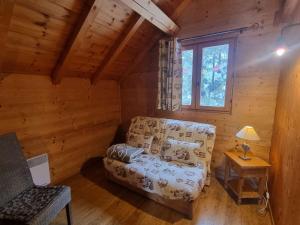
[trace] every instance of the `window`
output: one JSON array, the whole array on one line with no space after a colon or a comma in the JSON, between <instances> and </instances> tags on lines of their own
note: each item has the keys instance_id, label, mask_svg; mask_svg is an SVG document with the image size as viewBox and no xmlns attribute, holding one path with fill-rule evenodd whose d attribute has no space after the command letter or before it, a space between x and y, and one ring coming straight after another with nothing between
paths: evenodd
<instances>
[{"instance_id":1,"label":"window","mask_svg":"<svg viewBox=\"0 0 300 225\"><path fill-rule=\"evenodd\" d=\"M234 56L236 40L235 38L227 38L229 39L203 41L199 40L187 41L182 41L182 45L183 49L182 54L183 79L182 88L182 104L183 108L206 110L230 112L231 108L232 87Z\"/></svg>"}]
</instances>

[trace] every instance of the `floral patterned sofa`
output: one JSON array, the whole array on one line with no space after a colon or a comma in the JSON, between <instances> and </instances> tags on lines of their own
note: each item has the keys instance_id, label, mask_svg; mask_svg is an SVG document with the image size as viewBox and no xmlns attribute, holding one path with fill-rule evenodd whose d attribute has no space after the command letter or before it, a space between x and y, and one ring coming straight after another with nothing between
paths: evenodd
<instances>
[{"instance_id":1,"label":"floral patterned sofa","mask_svg":"<svg viewBox=\"0 0 300 225\"><path fill-rule=\"evenodd\" d=\"M140 154L135 161L131 163L126 163L106 157L104 160L104 164L108 177L116 182L145 195L150 198L182 213L191 218L194 210L194 203L197 199L199 194L204 186L210 184L210 170L211 156L214 145L215 137L216 127L212 125L192 122L160 118L142 117L136 117L132 119L128 133L150 135L154 136L149 154ZM164 143L170 139L194 143L201 143L201 150L194 151L199 159L199 164L193 166L180 162L163 160L161 156Z\"/></svg>"}]
</instances>

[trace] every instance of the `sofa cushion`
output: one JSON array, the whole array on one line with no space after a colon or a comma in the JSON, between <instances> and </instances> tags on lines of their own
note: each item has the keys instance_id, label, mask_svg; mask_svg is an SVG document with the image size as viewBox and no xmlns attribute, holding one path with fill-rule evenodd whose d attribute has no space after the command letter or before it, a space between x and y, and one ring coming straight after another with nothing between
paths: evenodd
<instances>
[{"instance_id":1,"label":"sofa cushion","mask_svg":"<svg viewBox=\"0 0 300 225\"><path fill-rule=\"evenodd\" d=\"M165 133L166 132L165 125L165 120L163 119L158 118L142 117L135 117L131 120L131 124L129 128L128 133L132 133L150 135L154 137L153 140L149 153L153 155L160 155L161 147L164 141Z\"/></svg>"},{"instance_id":2,"label":"sofa cushion","mask_svg":"<svg viewBox=\"0 0 300 225\"><path fill-rule=\"evenodd\" d=\"M141 134L129 133L127 135L127 144L134 147L139 148L143 148L147 154L148 152L149 154L153 139L153 136L145 134Z\"/></svg>"},{"instance_id":3,"label":"sofa cushion","mask_svg":"<svg viewBox=\"0 0 300 225\"><path fill-rule=\"evenodd\" d=\"M151 193L155 193L167 199L182 199L186 201L190 201L197 198L204 185L206 174L206 168L202 165L196 166L191 166L178 162L168 162L161 160L159 156L153 155L143 154L138 156L134 163L127 164L114 159L104 158L104 164L109 173L119 180L125 181L131 185Z\"/></svg>"},{"instance_id":4,"label":"sofa cushion","mask_svg":"<svg viewBox=\"0 0 300 225\"><path fill-rule=\"evenodd\" d=\"M133 162L138 155L143 153L144 151L144 149L143 148L139 148L133 147L129 145L125 144L115 144L117 145L113 145L107 149L107 155L109 158L118 160L124 162L128 163Z\"/></svg>"},{"instance_id":5,"label":"sofa cushion","mask_svg":"<svg viewBox=\"0 0 300 225\"><path fill-rule=\"evenodd\" d=\"M164 144L161 151L161 158L167 161L176 161L184 163L191 165L196 165L200 163L206 164L206 150L203 143L196 143L181 141L173 139L167 139Z\"/></svg>"}]
</instances>

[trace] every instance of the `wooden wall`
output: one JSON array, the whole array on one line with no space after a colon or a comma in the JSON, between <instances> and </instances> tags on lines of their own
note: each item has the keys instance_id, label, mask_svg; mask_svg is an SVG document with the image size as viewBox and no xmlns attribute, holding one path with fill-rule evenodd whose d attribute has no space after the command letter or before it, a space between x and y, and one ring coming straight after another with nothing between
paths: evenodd
<instances>
[{"instance_id":1,"label":"wooden wall","mask_svg":"<svg viewBox=\"0 0 300 225\"><path fill-rule=\"evenodd\" d=\"M254 126L262 140L252 145L256 154L268 160L272 133L273 121L275 110L278 80L279 74L279 61L273 54L274 47L279 33L279 30L273 26L274 15L278 7L277 0L251 0L247 1L241 0L222 1L216 0L205 0L201 1L193 1L176 23L182 28L178 36L183 38L252 25L259 22L260 29L245 32L239 36L236 59L236 72L234 81L232 114L212 113L207 113L196 111L183 110L172 114L168 113L160 113L155 110L158 62L158 49L156 48L146 57L143 64L132 74L122 82L121 88L122 110L122 121L124 129L126 129L132 117L138 115L143 115L164 117L203 122L217 125L217 136L215 148L213 155L213 162L215 167L222 165L223 157L223 152L235 146L235 133L245 125L250 125Z\"/></svg>"},{"instance_id":2,"label":"wooden wall","mask_svg":"<svg viewBox=\"0 0 300 225\"><path fill-rule=\"evenodd\" d=\"M53 182L58 182L66 178L79 172L82 165L88 158L96 156L103 155L106 147L110 144L120 121L120 106L119 85L114 81L101 81L95 86L91 86L88 80L76 78L65 78L61 84L56 86L52 85L50 78L45 76L14 74L0 81L0 134L8 132L16 132L21 142L24 151L27 157L38 155L47 152L49 155L52 179Z\"/></svg>"},{"instance_id":3,"label":"wooden wall","mask_svg":"<svg viewBox=\"0 0 300 225\"><path fill-rule=\"evenodd\" d=\"M290 52L285 56L283 58L281 75L279 84L276 112L274 127L274 133L272 141L272 146L270 156L272 166L271 181L271 204L274 218L276 225L291 225L300 224L300 166L300 94L300 46L299 42L300 32L300 27L295 27L288 30L285 33L284 37L289 46Z\"/></svg>"},{"instance_id":4,"label":"wooden wall","mask_svg":"<svg viewBox=\"0 0 300 225\"><path fill-rule=\"evenodd\" d=\"M120 108L119 85L112 81L103 81L99 85L91 87L87 79L91 78L107 59L111 52L119 42L119 38L124 36L128 27L132 22L132 18L137 18L137 14L119 0L0 0L0 79L4 78L0 83L0 133L16 131L24 147L24 152L29 157L45 152L49 153L53 180L57 182L79 171L81 165L87 158L103 153L104 149L111 141L120 122ZM104 72L100 79L113 80L120 80L137 56L152 39L152 36L161 32L149 22L145 21L129 40L118 56ZM56 70L56 65L61 65L63 59L73 40L79 25L85 23L83 31L77 34L75 50L71 52L61 75L66 78L60 86L53 86L50 82L50 78ZM158 6L169 15L173 13L182 0L155 0Z\"/></svg>"}]
</instances>

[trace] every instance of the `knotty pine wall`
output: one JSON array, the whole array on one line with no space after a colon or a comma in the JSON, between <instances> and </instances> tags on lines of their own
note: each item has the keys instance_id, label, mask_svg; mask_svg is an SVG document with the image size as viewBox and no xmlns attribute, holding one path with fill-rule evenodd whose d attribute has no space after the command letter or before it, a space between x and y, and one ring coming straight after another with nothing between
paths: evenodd
<instances>
[{"instance_id":1,"label":"knotty pine wall","mask_svg":"<svg viewBox=\"0 0 300 225\"><path fill-rule=\"evenodd\" d=\"M279 61L273 54L275 43L279 33L279 28L273 26L274 15L278 7L277 0L251 0L247 1L241 0L222 1L216 0L205 0L201 1L193 1L176 23L182 28L179 34L179 38L192 37L198 35L247 26L257 23L260 23L260 29L249 31L239 35L236 57L236 72L234 80L232 114L205 112L188 110L184 110L174 113L162 113L155 110L157 87L158 55L158 48L156 47L145 59L143 64L121 84L122 116L122 123L125 131L126 130L131 118L137 115L155 116L210 123L217 126L217 137L213 157L213 163L214 167L220 167L223 163L223 152L232 148L235 146L235 133L245 125L252 125L257 131L262 140L252 145L254 153L268 160L270 148L276 101L279 72Z\"/></svg>"},{"instance_id":2,"label":"knotty pine wall","mask_svg":"<svg viewBox=\"0 0 300 225\"><path fill-rule=\"evenodd\" d=\"M300 27L294 27L285 32L284 37L289 47L290 51L287 55L283 57L282 68L279 85L275 120L274 127L274 134L272 140L272 146L270 156L270 160L272 165L271 182L271 203L275 225L291 225L300 224L300 166L300 108L300 46L299 42L300 32Z\"/></svg>"},{"instance_id":3,"label":"knotty pine wall","mask_svg":"<svg viewBox=\"0 0 300 225\"><path fill-rule=\"evenodd\" d=\"M56 86L52 84L49 76L13 74L0 81L0 134L11 132L16 132L27 158L44 153L48 153L50 162L52 181L56 183L79 172L82 165L88 158L96 156L103 155L106 147L110 144L113 139L120 120L120 107L119 84L114 81L101 81L95 86L91 86L89 80L74 78L64 78L61 84Z\"/></svg>"}]
</instances>

